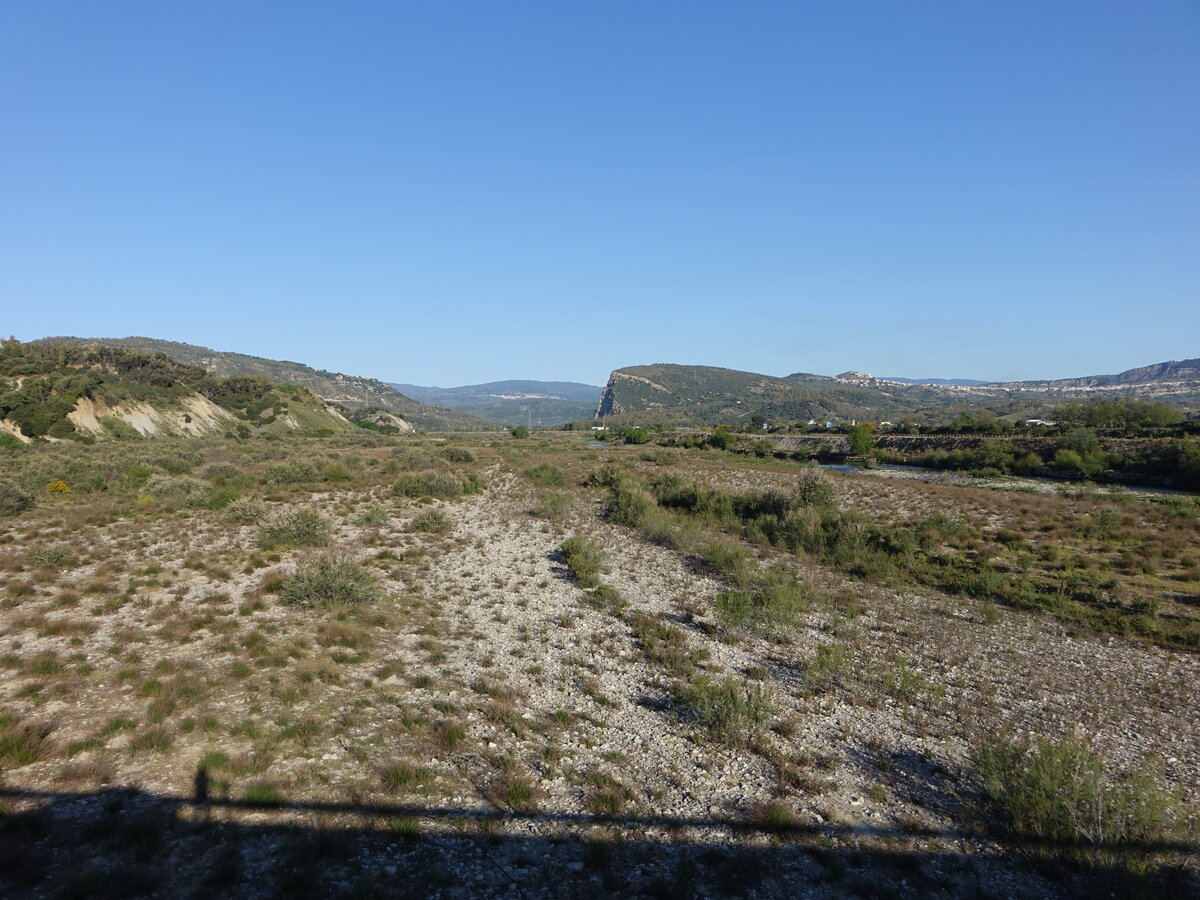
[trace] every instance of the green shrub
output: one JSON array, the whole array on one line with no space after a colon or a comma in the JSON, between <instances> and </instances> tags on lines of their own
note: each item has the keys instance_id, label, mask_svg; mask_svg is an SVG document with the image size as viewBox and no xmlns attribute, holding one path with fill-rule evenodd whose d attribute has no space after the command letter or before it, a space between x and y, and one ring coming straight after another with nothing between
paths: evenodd
<instances>
[{"instance_id":1,"label":"green shrub","mask_svg":"<svg viewBox=\"0 0 1200 900\"><path fill-rule=\"evenodd\" d=\"M366 604L378 600L381 594L377 580L373 572L360 564L352 557L344 553L325 551L303 560L297 567L283 594L284 602L303 607L352 606Z\"/></svg>"},{"instance_id":2,"label":"green shrub","mask_svg":"<svg viewBox=\"0 0 1200 900\"><path fill-rule=\"evenodd\" d=\"M1122 845L1159 840L1169 835L1178 816L1174 800L1157 785L1155 777L1145 768L1128 773L1122 780L1112 780L1107 773L1105 758L1072 737L1055 742L1041 737L1031 744L994 739L983 744L970 758L968 772L978 793L977 808L992 822L1014 837L1030 839L1056 847L1085 851L1093 856L1106 849L1119 851Z\"/></svg>"},{"instance_id":3,"label":"green shrub","mask_svg":"<svg viewBox=\"0 0 1200 900\"><path fill-rule=\"evenodd\" d=\"M240 525L249 525L257 523L265 516L267 511L265 505L255 497L241 497L231 501L225 508L224 518L230 523Z\"/></svg>"},{"instance_id":4,"label":"green shrub","mask_svg":"<svg viewBox=\"0 0 1200 900\"><path fill-rule=\"evenodd\" d=\"M308 460L289 460L284 463L265 467L262 473L261 478L264 483L269 485L299 483L315 481L321 477L322 471L315 462Z\"/></svg>"},{"instance_id":5,"label":"green shrub","mask_svg":"<svg viewBox=\"0 0 1200 900\"><path fill-rule=\"evenodd\" d=\"M871 452L876 447L876 439L870 426L860 424L851 427L848 434L848 439L851 452L860 456Z\"/></svg>"},{"instance_id":6,"label":"green shrub","mask_svg":"<svg viewBox=\"0 0 1200 900\"><path fill-rule=\"evenodd\" d=\"M163 474L154 474L146 480L141 491L145 495L151 496L158 502L175 506L194 506L212 485L201 479L186 475L175 476Z\"/></svg>"},{"instance_id":7,"label":"green shrub","mask_svg":"<svg viewBox=\"0 0 1200 900\"><path fill-rule=\"evenodd\" d=\"M4 711L0 713L0 764L5 768L14 768L28 765L41 759L45 753L45 742L51 730L48 726L19 722L12 713Z\"/></svg>"},{"instance_id":8,"label":"green shrub","mask_svg":"<svg viewBox=\"0 0 1200 900\"><path fill-rule=\"evenodd\" d=\"M34 497L26 492L8 484L0 483L0 515L9 516L15 515L33 508L36 504Z\"/></svg>"},{"instance_id":9,"label":"green shrub","mask_svg":"<svg viewBox=\"0 0 1200 900\"><path fill-rule=\"evenodd\" d=\"M797 476L791 499L795 506L806 508L815 508L819 510L832 510L836 508L836 493L831 480L818 467L803 469Z\"/></svg>"},{"instance_id":10,"label":"green shrub","mask_svg":"<svg viewBox=\"0 0 1200 900\"><path fill-rule=\"evenodd\" d=\"M805 670L805 680L814 690L829 686L849 665L848 655L843 645L834 643L827 643L819 645L812 661Z\"/></svg>"},{"instance_id":11,"label":"green shrub","mask_svg":"<svg viewBox=\"0 0 1200 900\"><path fill-rule=\"evenodd\" d=\"M327 464L324 468L322 473L324 481L339 483L352 481L353 475L343 463L335 461Z\"/></svg>"},{"instance_id":12,"label":"green shrub","mask_svg":"<svg viewBox=\"0 0 1200 900\"><path fill-rule=\"evenodd\" d=\"M613 523L636 527L642 524L657 506L655 499L643 486L630 482L623 482L613 488L607 512L608 517Z\"/></svg>"},{"instance_id":13,"label":"green shrub","mask_svg":"<svg viewBox=\"0 0 1200 900\"><path fill-rule=\"evenodd\" d=\"M27 564L34 568L48 568L58 570L72 567L79 562L72 548L60 545L59 546L41 547L32 548L26 555Z\"/></svg>"},{"instance_id":14,"label":"green shrub","mask_svg":"<svg viewBox=\"0 0 1200 900\"><path fill-rule=\"evenodd\" d=\"M634 445L639 445L648 443L650 439L649 432L644 428L632 426L625 426L617 429L617 435L625 444Z\"/></svg>"},{"instance_id":15,"label":"green shrub","mask_svg":"<svg viewBox=\"0 0 1200 900\"><path fill-rule=\"evenodd\" d=\"M247 786L244 793L244 799L247 804L254 806L273 806L282 802L284 798L280 790L274 785L265 781L256 781Z\"/></svg>"},{"instance_id":16,"label":"green shrub","mask_svg":"<svg viewBox=\"0 0 1200 900\"><path fill-rule=\"evenodd\" d=\"M517 777L508 781L503 790L503 800L512 810L527 810L534 807L534 798L535 794L533 785L527 778Z\"/></svg>"},{"instance_id":17,"label":"green shrub","mask_svg":"<svg viewBox=\"0 0 1200 900\"><path fill-rule=\"evenodd\" d=\"M540 487L558 487L565 486L568 482L566 475L559 469L551 464L543 462L524 470L523 474L525 478Z\"/></svg>"},{"instance_id":18,"label":"green shrub","mask_svg":"<svg viewBox=\"0 0 1200 900\"><path fill-rule=\"evenodd\" d=\"M731 450L737 445L737 437L725 426L720 426L707 438L706 442L710 446L720 450Z\"/></svg>"},{"instance_id":19,"label":"green shrub","mask_svg":"<svg viewBox=\"0 0 1200 900\"><path fill-rule=\"evenodd\" d=\"M387 524L390 520L390 513L388 509L379 504L370 504L355 518L355 524L362 526L382 526Z\"/></svg>"},{"instance_id":20,"label":"green shrub","mask_svg":"<svg viewBox=\"0 0 1200 900\"><path fill-rule=\"evenodd\" d=\"M554 520L562 518L572 506L572 497L568 493L557 491L548 491L540 495L530 512L536 517Z\"/></svg>"},{"instance_id":21,"label":"green shrub","mask_svg":"<svg viewBox=\"0 0 1200 900\"><path fill-rule=\"evenodd\" d=\"M216 510L222 509L240 496L239 490L230 485L224 484L220 485L210 485L207 491L188 500L187 505L192 508Z\"/></svg>"},{"instance_id":22,"label":"green shrub","mask_svg":"<svg viewBox=\"0 0 1200 900\"><path fill-rule=\"evenodd\" d=\"M135 486L139 486L143 484L154 474L154 470L150 467L145 465L136 465L128 469L125 476L130 483Z\"/></svg>"},{"instance_id":23,"label":"green shrub","mask_svg":"<svg viewBox=\"0 0 1200 900\"><path fill-rule=\"evenodd\" d=\"M614 461L609 461L590 473L585 480L585 485L612 488L617 487L625 481L633 477L627 468Z\"/></svg>"},{"instance_id":24,"label":"green shrub","mask_svg":"<svg viewBox=\"0 0 1200 900\"><path fill-rule=\"evenodd\" d=\"M687 717L712 736L729 742L747 743L770 718L771 706L765 690L761 685L741 686L733 677L719 681L702 674L690 683L676 690L675 698Z\"/></svg>"},{"instance_id":25,"label":"green shrub","mask_svg":"<svg viewBox=\"0 0 1200 900\"><path fill-rule=\"evenodd\" d=\"M446 513L440 509L426 509L413 518L408 525L406 530L410 532L445 533L451 529L452 524Z\"/></svg>"},{"instance_id":26,"label":"green shrub","mask_svg":"<svg viewBox=\"0 0 1200 900\"><path fill-rule=\"evenodd\" d=\"M613 611L618 611L627 605L616 588L605 584L599 584L591 591L590 602L595 606Z\"/></svg>"},{"instance_id":27,"label":"green shrub","mask_svg":"<svg viewBox=\"0 0 1200 900\"><path fill-rule=\"evenodd\" d=\"M380 772L380 777L384 787L389 791L396 792L419 787L428 784L432 779L432 772L424 767L419 767L407 762L402 761L385 766Z\"/></svg>"},{"instance_id":28,"label":"green shrub","mask_svg":"<svg viewBox=\"0 0 1200 900\"><path fill-rule=\"evenodd\" d=\"M757 824L766 831L776 833L783 833L795 828L797 821L795 816L787 807L777 803L770 803L756 809L754 819Z\"/></svg>"},{"instance_id":29,"label":"green shrub","mask_svg":"<svg viewBox=\"0 0 1200 900\"><path fill-rule=\"evenodd\" d=\"M450 473L433 471L401 475L393 485L394 492L398 495L412 498L431 497L442 499L454 499L468 494L475 493L482 489L482 484L476 473L468 472L458 475Z\"/></svg>"},{"instance_id":30,"label":"green shrub","mask_svg":"<svg viewBox=\"0 0 1200 900\"><path fill-rule=\"evenodd\" d=\"M332 538L333 528L332 523L318 512L308 508L302 508L294 511L278 513L259 527L258 544L262 549L272 549L280 547L314 547L327 545Z\"/></svg>"},{"instance_id":31,"label":"green shrub","mask_svg":"<svg viewBox=\"0 0 1200 900\"><path fill-rule=\"evenodd\" d=\"M700 551L700 555L705 564L713 573L728 580L741 587L746 587L752 582L756 568L755 560L751 552L743 546L730 540L718 539L703 546Z\"/></svg>"},{"instance_id":32,"label":"green shrub","mask_svg":"<svg viewBox=\"0 0 1200 900\"><path fill-rule=\"evenodd\" d=\"M792 628L809 605L809 595L806 586L784 568L775 568L762 575L749 590L726 591L718 596L715 607L717 617L725 627L769 633Z\"/></svg>"},{"instance_id":33,"label":"green shrub","mask_svg":"<svg viewBox=\"0 0 1200 900\"><path fill-rule=\"evenodd\" d=\"M1059 449L1055 455L1054 464L1056 468L1062 471L1082 470L1084 465L1083 460L1078 452L1070 449Z\"/></svg>"},{"instance_id":34,"label":"green shrub","mask_svg":"<svg viewBox=\"0 0 1200 900\"><path fill-rule=\"evenodd\" d=\"M468 449L459 447L446 447L441 452L441 456L450 462L467 463L472 463L476 461L474 453Z\"/></svg>"},{"instance_id":35,"label":"green shrub","mask_svg":"<svg viewBox=\"0 0 1200 900\"><path fill-rule=\"evenodd\" d=\"M576 582L581 588L588 589L595 588L600 584L599 573L604 560L604 554L593 540L586 536L575 536L565 541L560 545L559 550L564 562L571 572Z\"/></svg>"}]
</instances>

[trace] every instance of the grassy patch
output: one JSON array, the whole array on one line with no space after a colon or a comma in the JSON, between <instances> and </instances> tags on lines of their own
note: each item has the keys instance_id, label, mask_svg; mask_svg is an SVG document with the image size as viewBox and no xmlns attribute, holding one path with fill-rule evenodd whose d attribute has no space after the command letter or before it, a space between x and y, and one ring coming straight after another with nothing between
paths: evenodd
<instances>
[{"instance_id":1,"label":"grassy patch","mask_svg":"<svg viewBox=\"0 0 1200 900\"><path fill-rule=\"evenodd\" d=\"M304 508L290 512L277 514L259 527L258 544L262 549L273 549L287 547L317 547L327 545L332 538L333 527L331 522L315 510Z\"/></svg>"},{"instance_id":2,"label":"grassy patch","mask_svg":"<svg viewBox=\"0 0 1200 900\"><path fill-rule=\"evenodd\" d=\"M977 808L988 821L1016 839L1030 839L1038 852L1058 851L1099 861L1107 852L1140 852L1136 845L1169 837L1178 823L1179 814L1174 799L1159 787L1153 774L1147 769L1136 770L1117 780L1108 775L1105 758L1072 737L1057 741L1040 738L1029 745L1000 739L985 742L970 758L969 774L977 789Z\"/></svg>"},{"instance_id":3,"label":"grassy patch","mask_svg":"<svg viewBox=\"0 0 1200 900\"><path fill-rule=\"evenodd\" d=\"M406 530L415 533L436 533L443 534L450 531L452 524L448 516L442 509L426 509L414 517L409 523Z\"/></svg>"},{"instance_id":4,"label":"grassy patch","mask_svg":"<svg viewBox=\"0 0 1200 900\"><path fill-rule=\"evenodd\" d=\"M376 575L347 554L333 551L322 551L301 562L283 592L283 599L290 604L305 607L352 606L374 603L382 596Z\"/></svg>"},{"instance_id":5,"label":"grassy patch","mask_svg":"<svg viewBox=\"0 0 1200 900\"><path fill-rule=\"evenodd\" d=\"M568 485L568 480L565 474L558 468L552 464L543 462L524 470L522 474L527 480L540 487L562 487Z\"/></svg>"},{"instance_id":6,"label":"grassy patch","mask_svg":"<svg viewBox=\"0 0 1200 900\"><path fill-rule=\"evenodd\" d=\"M472 471L459 474L437 471L402 474L393 484L393 491L398 495L412 498L429 497L441 499L454 499L481 491L483 486L481 479Z\"/></svg>"},{"instance_id":7,"label":"grassy patch","mask_svg":"<svg viewBox=\"0 0 1200 900\"><path fill-rule=\"evenodd\" d=\"M675 690L675 701L686 717L711 736L726 742L741 744L749 743L770 718L771 705L764 687L760 685L741 685L733 677L718 681L707 675L702 675Z\"/></svg>"},{"instance_id":8,"label":"grassy patch","mask_svg":"<svg viewBox=\"0 0 1200 900\"><path fill-rule=\"evenodd\" d=\"M46 751L46 741L51 729L45 725L19 721L12 712L0 712L0 763L5 768L15 768L31 764L42 758Z\"/></svg>"}]
</instances>

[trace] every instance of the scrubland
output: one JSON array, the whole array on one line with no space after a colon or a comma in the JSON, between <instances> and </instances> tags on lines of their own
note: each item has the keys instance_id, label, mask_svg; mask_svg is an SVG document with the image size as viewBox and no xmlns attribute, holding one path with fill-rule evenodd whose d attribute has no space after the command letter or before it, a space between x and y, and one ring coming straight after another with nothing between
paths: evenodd
<instances>
[{"instance_id":1,"label":"scrubland","mask_svg":"<svg viewBox=\"0 0 1200 900\"><path fill-rule=\"evenodd\" d=\"M949 896L1195 895L1200 791L1200 721L1192 690L1200 670L1200 502L1189 496L1100 495L1081 487L1040 494L845 475L715 450L589 446L571 435L363 436L322 439L115 442L11 449L0 462L0 889L8 896Z\"/></svg>"}]
</instances>

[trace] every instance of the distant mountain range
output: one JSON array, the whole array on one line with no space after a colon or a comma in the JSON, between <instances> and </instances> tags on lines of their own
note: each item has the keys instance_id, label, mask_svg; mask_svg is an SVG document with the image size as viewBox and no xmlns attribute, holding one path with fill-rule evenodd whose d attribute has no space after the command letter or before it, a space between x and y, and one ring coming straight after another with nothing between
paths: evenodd
<instances>
[{"instance_id":1,"label":"distant mountain range","mask_svg":"<svg viewBox=\"0 0 1200 900\"><path fill-rule=\"evenodd\" d=\"M982 380L968 379L917 378L919 379L897 377L893 376L884 376L880 380L891 381L906 384L947 385L966 386L976 386L988 383Z\"/></svg>"},{"instance_id":2,"label":"distant mountain range","mask_svg":"<svg viewBox=\"0 0 1200 900\"><path fill-rule=\"evenodd\" d=\"M595 417L616 423L653 421L674 424L744 423L757 417L769 422L788 421L902 420L939 421L960 410L985 408L1001 416L1046 416L1053 404L1092 397L1125 396L1146 400L1165 401L1189 411L1200 409L1200 359L1156 364L1116 374L1047 381L988 383L957 380L881 379L862 372L849 371L833 377L798 372L783 378L714 367L667 364L627 367L613 371L601 397Z\"/></svg>"},{"instance_id":3,"label":"distant mountain range","mask_svg":"<svg viewBox=\"0 0 1200 900\"><path fill-rule=\"evenodd\" d=\"M327 401L349 408L376 408L397 416L421 430L498 430L498 424L461 412L430 405L405 396L389 385L377 379L318 370L297 362L273 360L238 353L218 351L190 344L135 336L120 338L49 337L41 341L126 348L153 355L159 353L174 361L200 367L213 374L224 376L259 375L278 383L301 385Z\"/></svg>"},{"instance_id":4,"label":"distant mountain range","mask_svg":"<svg viewBox=\"0 0 1200 900\"><path fill-rule=\"evenodd\" d=\"M393 383L392 388L417 400L509 425L554 426L565 422L589 418L595 411L603 387L572 382L553 382L530 380L506 380L482 384L445 388Z\"/></svg>"},{"instance_id":5,"label":"distant mountain range","mask_svg":"<svg viewBox=\"0 0 1200 900\"><path fill-rule=\"evenodd\" d=\"M1167 402L1189 413L1200 412L1200 359L1165 362L1117 373L1056 380L990 383L969 379L878 378L857 370L830 376L799 372L779 377L716 367L663 364L614 369L605 388L573 382L510 380L448 388L384 382L374 378L329 372L295 362L268 359L146 337L106 338L45 338L36 343L125 349L162 357L216 376L262 376L277 384L296 385L343 409L350 418L389 430L497 430L503 425L529 424L537 428L601 418L610 424L647 423L706 425L723 423L867 420L941 422L962 411L989 410L999 416L1045 418L1062 401L1119 395Z\"/></svg>"}]
</instances>

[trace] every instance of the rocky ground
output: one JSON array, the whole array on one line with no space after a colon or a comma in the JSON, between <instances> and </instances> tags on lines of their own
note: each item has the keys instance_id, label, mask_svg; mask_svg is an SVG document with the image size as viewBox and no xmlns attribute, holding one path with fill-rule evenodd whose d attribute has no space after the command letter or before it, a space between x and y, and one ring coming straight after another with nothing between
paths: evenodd
<instances>
[{"instance_id":1,"label":"rocky ground","mask_svg":"<svg viewBox=\"0 0 1200 900\"><path fill-rule=\"evenodd\" d=\"M817 597L798 630L769 637L728 634L713 616L713 599L725 587L694 560L605 520L603 491L574 484L595 462L580 457L561 463L572 477L551 514L534 515L548 495L519 474L526 461L479 451L484 491L452 502L402 500L384 483L286 493L265 501L273 512L314 508L336 525L332 543L377 574L383 597L365 608L311 609L286 602L286 583L314 550L261 548L256 525L233 525L220 511L154 509L112 520L78 505L36 510L5 521L6 607L0 614L0 705L5 715L4 856L6 892L34 896L230 895L469 896L1056 896L1091 890L1098 882L1136 891L1129 867L1050 868L977 826L963 769L982 735L1080 737L1105 753L1115 772L1159 758L1163 783L1189 811L1200 807L1200 719L1192 694L1200 659L1139 640L1080 631L1050 616L993 608L933 590L872 584L763 548L763 562L791 565ZM732 677L758 706L761 721L718 736L702 728L679 700L681 682ZM849 474L834 477L844 503L865 509L930 508L967 503L951 485L913 487ZM589 535L604 552L601 596L578 587L557 549L573 535ZM789 471L716 467L705 477L759 488L787 481ZM415 518L435 508L449 520L441 530L412 531ZM30 548L61 548L64 562L39 568ZM1161 885L1194 886L1185 866Z\"/></svg>"}]
</instances>

